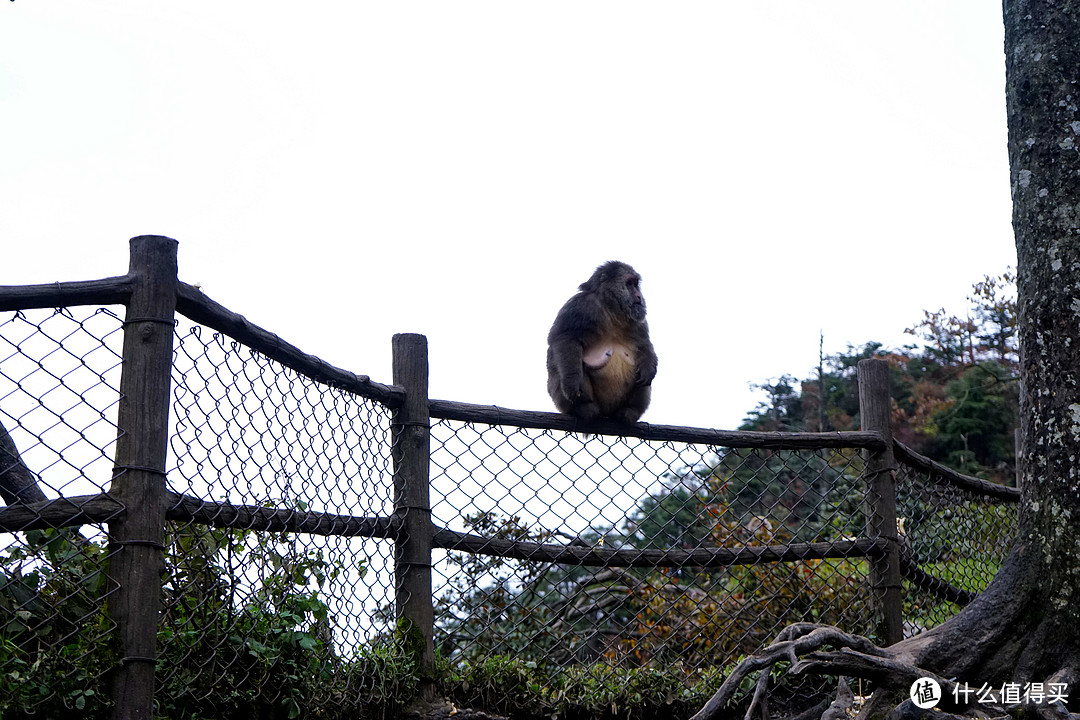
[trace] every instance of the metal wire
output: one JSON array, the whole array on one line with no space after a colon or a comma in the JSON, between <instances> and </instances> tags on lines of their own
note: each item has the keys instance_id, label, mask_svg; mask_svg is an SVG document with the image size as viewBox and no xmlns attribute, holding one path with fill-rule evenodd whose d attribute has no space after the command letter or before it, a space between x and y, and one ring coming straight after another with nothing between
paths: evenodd
<instances>
[{"instance_id":1,"label":"metal wire","mask_svg":"<svg viewBox=\"0 0 1080 720\"><path fill-rule=\"evenodd\" d=\"M958 612L961 606L942 598L940 592L933 592L938 580L973 596L986 588L1005 558L1017 530L1017 505L960 488L931 473L904 466L900 475L901 492L898 497L898 515L901 519L902 542L925 575L915 580L905 580L905 634L911 635L939 624Z\"/></svg>"},{"instance_id":2,"label":"metal wire","mask_svg":"<svg viewBox=\"0 0 1080 720\"><path fill-rule=\"evenodd\" d=\"M828 622L855 633L874 633L869 559L859 556L734 564L673 562L663 552L847 547L866 534L868 504L863 458L854 450L754 450L438 420L431 422L431 517L435 527L486 539L479 553L437 550L432 559L437 647L444 660L457 665L504 654L566 672L583 666L602 673L637 667L677 671L693 678L758 649L792 621ZM393 540L255 529L260 508L296 518L315 513L386 519L394 515L390 411L378 403L316 381L220 333L182 320L175 328L172 417L166 475L169 490L205 510L200 521L171 521L166 528L162 606L156 666L159 708L168 716L220 716L319 707L347 713L376 698L393 699L411 690L393 607L405 601L395 588ZM78 309L0 314L0 419L45 495L81 503L108 491L112 476L129 468L114 468L123 320L113 309ZM18 531L0 535L0 677L15 678L9 706L45 716L102 705L104 677L114 662L152 662L151 658L114 658L106 651L118 631L105 606L115 587L104 572L112 551L101 524L56 530L37 515ZM920 571L904 581L905 629L910 634L941 622L959 608L941 592L977 593L990 581L1015 532L1016 506L952 486L943 478L901 465L897 474L903 555ZM539 558L553 546L629 553L627 563L554 564ZM533 550L513 559L492 555L509 541L526 541ZM251 524L225 528L225 509Z\"/></svg>"},{"instance_id":3,"label":"metal wire","mask_svg":"<svg viewBox=\"0 0 1080 720\"><path fill-rule=\"evenodd\" d=\"M441 421L433 430L433 512L436 524L479 535L622 549L667 549L738 548L849 539L863 534L861 459L852 452L743 450L608 437L583 438L578 435ZM755 651L789 621L831 622L856 631L868 632L872 619L866 591L867 562L862 558L721 567L551 567L542 563L447 553L438 565L437 642L452 660L473 660L499 653L565 666L601 662L612 667L680 667L690 670L726 665L740 655Z\"/></svg>"},{"instance_id":4,"label":"metal wire","mask_svg":"<svg viewBox=\"0 0 1080 720\"><path fill-rule=\"evenodd\" d=\"M0 314L0 421L9 433L18 455L47 499L66 497L76 506L89 496L106 491L112 475L123 323L114 309L74 308L59 310L33 310ZM93 695L92 688L102 686L109 667L100 661L99 648L108 647L117 629L104 607L116 587L105 572L110 557L102 525L55 529L39 516L28 521L24 532L0 534L0 677L5 678L5 692L0 692L0 714L54 716L80 710Z\"/></svg>"},{"instance_id":5,"label":"metal wire","mask_svg":"<svg viewBox=\"0 0 1080 720\"><path fill-rule=\"evenodd\" d=\"M255 704L272 708L302 701L309 706L355 701L376 691L392 697L391 676L372 671L378 650L393 633L392 543L388 540L215 529L191 522L170 525L171 551L167 559L162 653L175 661L159 667L158 677L175 708L228 710L229 687L256 688ZM180 494L231 504L358 516L389 516L393 511L389 411L376 403L313 381L222 335L197 325L180 324L177 331L173 375L175 427L170 437L169 488ZM293 683L280 679L298 673L308 675Z\"/></svg>"}]
</instances>

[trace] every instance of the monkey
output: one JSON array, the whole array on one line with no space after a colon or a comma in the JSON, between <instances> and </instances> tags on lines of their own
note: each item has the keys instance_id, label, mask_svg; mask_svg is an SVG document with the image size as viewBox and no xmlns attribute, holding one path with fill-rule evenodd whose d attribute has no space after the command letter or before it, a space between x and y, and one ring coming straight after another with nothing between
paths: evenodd
<instances>
[{"instance_id":1,"label":"monkey","mask_svg":"<svg viewBox=\"0 0 1080 720\"><path fill-rule=\"evenodd\" d=\"M657 356L650 340L644 299L640 289L640 276L630 265L616 261L609 261L599 266L592 275L561 308L549 332L547 357L548 391L559 411L586 420L605 418L631 423L637 422L650 403L652 382L657 372Z\"/></svg>"}]
</instances>

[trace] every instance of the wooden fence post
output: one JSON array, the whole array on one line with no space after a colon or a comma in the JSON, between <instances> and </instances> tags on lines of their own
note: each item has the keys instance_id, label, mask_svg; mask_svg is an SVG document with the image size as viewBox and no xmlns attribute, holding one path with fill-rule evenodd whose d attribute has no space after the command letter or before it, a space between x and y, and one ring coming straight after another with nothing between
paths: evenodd
<instances>
[{"instance_id":1,"label":"wooden fence post","mask_svg":"<svg viewBox=\"0 0 1080 720\"><path fill-rule=\"evenodd\" d=\"M407 635L406 647L417 654L420 697L429 702L435 699L433 626L434 616L432 589L432 550L433 536L430 501L430 418L428 400L428 353L426 336L416 334L398 334L393 337L393 383L406 389L405 404L394 411L392 422L392 449L394 465L394 514L402 523L395 545L395 581L396 615Z\"/></svg>"},{"instance_id":2,"label":"wooden fence post","mask_svg":"<svg viewBox=\"0 0 1080 720\"><path fill-rule=\"evenodd\" d=\"M115 470L109 493L125 507L123 516L109 523L109 574L118 587L107 602L118 631L120 660L114 676L114 720L150 720L153 710L156 645L164 563L164 531L166 496L165 466L168 441L168 426L177 278L177 241L160 236L142 236L131 239L129 276L135 280L125 317Z\"/></svg>"},{"instance_id":3,"label":"wooden fence post","mask_svg":"<svg viewBox=\"0 0 1080 720\"><path fill-rule=\"evenodd\" d=\"M890 426L891 405L888 364L883 360L872 358L860 361L858 365L860 411L862 430L877 432L885 442L885 449L866 451L865 475L868 487L869 512L867 534L873 538L884 538L887 542L886 552L872 560L871 583L880 617L879 632L884 645L892 645L903 638L902 601L896 491L896 463Z\"/></svg>"}]
</instances>

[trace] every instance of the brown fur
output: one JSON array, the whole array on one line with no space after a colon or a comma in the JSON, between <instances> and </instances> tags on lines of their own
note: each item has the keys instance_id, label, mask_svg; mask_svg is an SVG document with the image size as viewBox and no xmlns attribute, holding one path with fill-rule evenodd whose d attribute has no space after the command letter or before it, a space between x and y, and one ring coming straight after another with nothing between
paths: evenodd
<instances>
[{"instance_id":1,"label":"brown fur","mask_svg":"<svg viewBox=\"0 0 1080 720\"><path fill-rule=\"evenodd\" d=\"M608 418L635 423L648 406L651 396L651 383L656 373L657 359L648 334L644 299L639 289L640 277L629 265L613 261L600 266L559 312L548 336L549 345L547 360L549 393L560 411L585 419Z\"/></svg>"}]
</instances>

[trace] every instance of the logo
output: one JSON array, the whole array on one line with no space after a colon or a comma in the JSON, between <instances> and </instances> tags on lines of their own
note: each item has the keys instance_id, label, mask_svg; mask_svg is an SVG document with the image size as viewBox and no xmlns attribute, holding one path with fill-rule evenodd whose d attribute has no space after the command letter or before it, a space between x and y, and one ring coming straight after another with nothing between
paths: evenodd
<instances>
[{"instance_id":1,"label":"logo","mask_svg":"<svg viewBox=\"0 0 1080 720\"><path fill-rule=\"evenodd\" d=\"M910 697L913 703L920 709L929 709L935 707L941 699L941 688L938 682L926 676L915 681L912 685L910 691Z\"/></svg>"}]
</instances>

